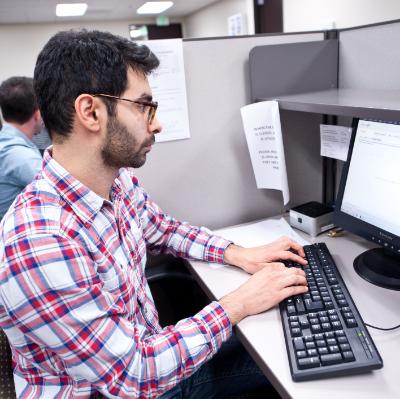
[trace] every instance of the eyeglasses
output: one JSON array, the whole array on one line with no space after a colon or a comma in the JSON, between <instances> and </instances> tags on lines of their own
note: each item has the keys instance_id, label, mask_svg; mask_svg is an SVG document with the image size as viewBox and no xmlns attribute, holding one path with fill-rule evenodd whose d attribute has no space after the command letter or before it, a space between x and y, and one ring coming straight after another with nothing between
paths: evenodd
<instances>
[{"instance_id":1,"label":"eyeglasses","mask_svg":"<svg viewBox=\"0 0 400 399\"><path fill-rule=\"evenodd\" d=\"M118 100L125 101L143 106L144 107L148 107L149 107L147 120L148 124L152 124L154 120L158 106L158 102L141 100L132 100L115 96L106 94L93 94L90 96L95 97L104 97L113 99ZM143 107L143 112L146 110Z\"/></svg>"}]
</instances>

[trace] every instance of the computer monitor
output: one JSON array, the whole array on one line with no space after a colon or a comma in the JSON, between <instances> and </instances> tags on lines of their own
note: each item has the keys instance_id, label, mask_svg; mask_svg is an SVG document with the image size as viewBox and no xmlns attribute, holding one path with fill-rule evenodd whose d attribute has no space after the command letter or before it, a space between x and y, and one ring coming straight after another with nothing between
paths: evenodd
<instances>
[{"instance_id":1,"label":"computer monitor","mask_svg":"<svg viewBox=\"0 0 400 399\"><path fill-rule=\"evenodd\" d=\"M353 131L346 163L344 165L334 213L334 221L336 225L376 243L378 247L367 251L359 255L354 261L354 268L359 275L371 283L389 289L400 290L400 124L393 123L353 119Z\"/></svg>"}]
</instances>

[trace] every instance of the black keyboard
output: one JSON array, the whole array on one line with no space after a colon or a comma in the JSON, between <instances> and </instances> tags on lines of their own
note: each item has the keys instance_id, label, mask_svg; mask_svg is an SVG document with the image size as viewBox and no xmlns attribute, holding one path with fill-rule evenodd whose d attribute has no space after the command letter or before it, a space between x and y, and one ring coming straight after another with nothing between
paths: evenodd
<instances>
[{"instance_id":1,"label":"black keyboard","mask_svg":"<svg viewBox=\"0 0 400 399\"><path fill-rule=\"evenodd\" d=\"M292 377L293 381L300 381L360 373L383 367L383 362L367 329L325 244L319 243L311 245L304 246L308 265L304 267L297 263L285 261L286 266L302 268L306 273L309 291L305 294L289 298L280 304L280 310Z\"/></svg>"}]
</instances>

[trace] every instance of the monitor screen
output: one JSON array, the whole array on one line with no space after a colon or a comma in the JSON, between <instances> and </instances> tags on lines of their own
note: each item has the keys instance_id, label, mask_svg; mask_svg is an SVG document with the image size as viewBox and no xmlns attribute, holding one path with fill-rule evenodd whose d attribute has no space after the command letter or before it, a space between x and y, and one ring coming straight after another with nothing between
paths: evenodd
<instances>
[{"instance_id":1,"label":"monitor screen","mask_svg":"<svg viewBox=\"0 0 400 399\"><path fill-rule=\"evenodd\" d=\"M347 160L344 166L335 211L335 223L344 228L376 243L380 248L368 251L356 258L354 265L358 273L372 283L392 289L400 289L400 208L399 204L400 196L400 124L363 120L353 120L353 132Z\"/></svg>"}]
</instances>

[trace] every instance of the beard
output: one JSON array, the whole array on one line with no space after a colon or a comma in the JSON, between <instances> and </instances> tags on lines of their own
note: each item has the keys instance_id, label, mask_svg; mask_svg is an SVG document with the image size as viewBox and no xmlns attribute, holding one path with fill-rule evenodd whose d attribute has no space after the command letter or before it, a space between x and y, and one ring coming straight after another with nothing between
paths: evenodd
<instances>
[{"instance_id":1,"label":"beard","mask_svg":"<svg viewBox=\"0 0 400 399\"><path fill-rule=\"evenodd\" d=\"M155 141L153 136L148 140L141 144L138 141L132 132L129 132L126 126L119 122L116 116L109 117L107 124L107 134L105 142L101 151L103 161L106 166L119 168L126 167L139 168L146 162L146 155L148 151L145 147L152 145Z\"/></svg>"}]
</instances>

